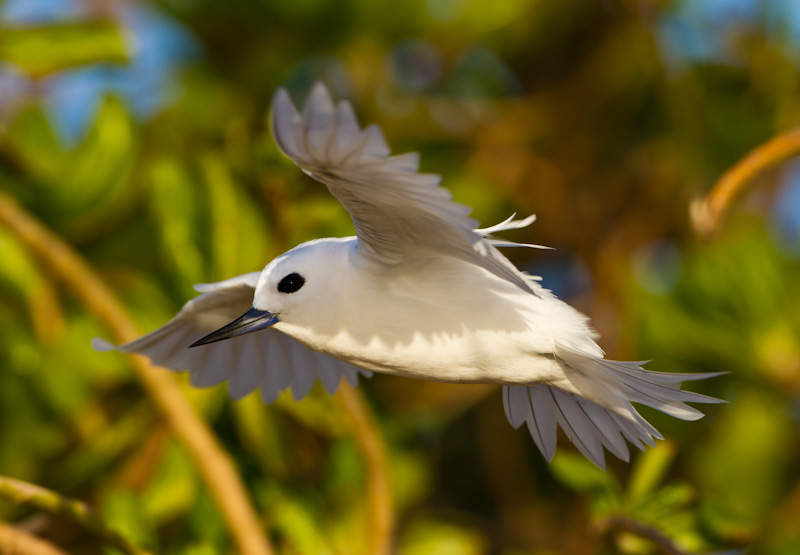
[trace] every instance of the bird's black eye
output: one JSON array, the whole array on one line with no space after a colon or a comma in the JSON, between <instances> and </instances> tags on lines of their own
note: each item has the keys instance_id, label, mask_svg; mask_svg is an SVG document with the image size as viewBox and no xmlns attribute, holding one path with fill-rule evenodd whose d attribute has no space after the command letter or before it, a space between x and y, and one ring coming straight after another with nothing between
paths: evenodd
<instances>
[{"instance_id":1,"label":"bird's black eye","mask_svg":"<svg viewBox=\"0 0 800 555\"><path fill-rule=\"evenodd\" d=\"M277 287L279 292L286 293L293 293L299 290L305 284L305 279L299 274L295 273L291 273L282 278Z\"/></svg>"}]
</instances>

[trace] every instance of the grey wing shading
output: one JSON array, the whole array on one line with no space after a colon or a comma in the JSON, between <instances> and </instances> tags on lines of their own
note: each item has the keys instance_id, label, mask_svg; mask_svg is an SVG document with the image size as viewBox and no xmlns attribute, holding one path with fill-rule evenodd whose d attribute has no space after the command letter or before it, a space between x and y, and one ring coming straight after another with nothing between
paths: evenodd
<instances>
[{"instance_id":1,"label":"grey wing shading","mask_svg":"<svg viewBox=\"0 0 800 555\"><path fill-rule=\"evenodd\" d=\"M578 450L599 467L605 468L604 448L622 460L629 461L629 451L624 439L640 449L644 449L644 444L655 446L654 439L663 439L660 433L637 412L630 402L641 403L683 420L697 420L704 414L684 403L721 403L721 400L680 389L681 382L714 377L725 373L705 373L685 374L648 371L641 368L641 362L625 362L613 361L579 352L557 344L556 356L562 363L575 368L592 379L596 386L602 388L606 401L599 403L548 384L503 385L503 403L508 420L516 429L526 422L536 445L548 461L552 460L556 447L557 426L561 427Z\"/></svg>"},{"instance_id":2,"label":"grey wing shading","mask_svg":"<svg viewBox=\"0 0 800 555\"><path fill-rule=\"evenodd\" d=\"M144 355L154 364L175 371L189 371L191 384L196 387L211 387L227 381L230 397L240 399L256 389L267 404L274 401L282 391L291 388L294 397L299 400L309 392L315 380L319 379L328 393L335 393L343 376L352 386L357 386L359 374L368 378L371 373L319 352L313 351L276 329L269 329L194 348L187 348L196 340L232 321L251 307L254 291L260 272L256 272L214 284L196 286L203 294L185 304L181 311L168 323L152 332L128 343L116 347L104 341L96 339L94 345L97 350L116 350Z\"/></svg>"},{"instance_id":3,"label":"grey wing shading","mask_svg":"<svg viewBox=\"0 0 800 555\"><path fill-rule=\"evenodd\" d=\"M279 148L306 173L324 184L350 214L354 223L361 254L391 266L412 257L451 256L479 266L529 292L538 294L538 286L529 280L488 241L475 228L477 223L468 216L469 208L452 201L452 194L440 186L440 176L419 173L419 159L416 153L392 156L379 127L372 125L361 130L350 103L342 101L335 105L324 85L317 82L302 113L298 113L285 89L277 90L272 105L272 130Z\"/></svg>"}]
</instances>

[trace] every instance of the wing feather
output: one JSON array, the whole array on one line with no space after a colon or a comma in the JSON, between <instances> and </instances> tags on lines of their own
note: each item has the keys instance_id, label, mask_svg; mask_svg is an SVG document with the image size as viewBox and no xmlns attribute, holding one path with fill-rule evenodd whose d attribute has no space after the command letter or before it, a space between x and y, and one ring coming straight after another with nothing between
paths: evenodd
<instances>
[{"instance_id":1,"label":"wing feather","mask_svg":"<svg viewBox=\"0 0 800 555\"><path fill-rule=\"evenodd\" d=\"M549 387L542 385L528 387L528 401L531 411L527 421L529 429L538 447L547 460L551 461L555 453L557 441L557 431L556 406L553 398L549 391Z\"/></svg>"},{"instance_id":2,"label":"wing feather","mask_svg":"<svg viewBox=\"0 0 800 555\"><path fill-rule=\"evenodd\" d=\"M191 384L196 387L211 387L227 380L229 393L233 399L240 399L257 388L265 402L273 402L283 390L291 387L296 400L308 394L315 380L319 379L328 393L336 390L342 376L356 386L359 374L368 378L372 373L310 349L274 328L232 338L225 341L189 348L194 341L232 321L251 307L254 291L260 271L214 284L202 284L195 288L204 293L188 302L172 320L160 328L133 341L116 347L118 351L141 354L148 357L154 364L176 371L189 371ZM97 350L109 350L115 347L99 339L92 343Z\"/></svg>"},{"instance_id":3,"label":"wing feather","mask_svg":"<svg viewBox=\"0 0 800 555\"><path fill-rule=\"evenodd\" d=\"M259 342L257 341L244 342L241 355L243 359L243 363L238 365L232 370L230 378L228 381L228 389L230 397L234 400L238 400L244 397L260 385L264 378L259 362L262 360L260 352L258 348Z\"/></svg>"},{"instance_id":4,"label":"wing feather","mask_svg":"<svg viewBox=\"0 0 800 555\"><path fill-rule=\"evenodd\" d=\"M325 86L317 82L302 112L298 112L284 88L277 91L272 104L272 128L278 147L308 175L325 184L352 217L359 243L359 254L385 264L395 265L411 258L423 258L432 256L451 256L479 266L531 293L540 294L540 285L528 279L476 230L476 222L467 216L469 209L452 201L452 195L440 185L441 178L436 175L417 173L420 161L415 153L392 156L379 126L369 125L362 132L349 102L341 101L335 107Z\"/></svg>"}]
</instances>

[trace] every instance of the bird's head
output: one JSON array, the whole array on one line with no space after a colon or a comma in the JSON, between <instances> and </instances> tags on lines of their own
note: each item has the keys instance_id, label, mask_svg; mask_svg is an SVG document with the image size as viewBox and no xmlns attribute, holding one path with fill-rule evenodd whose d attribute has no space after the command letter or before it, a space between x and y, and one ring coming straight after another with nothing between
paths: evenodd
<instances>
[{"instance_id":1,"label":"bird's head","mask_svg":"<svg viewBox=\"0 0 800 555\"><path fill-rule=\"evenodd\" d=\"M332 298L332 286L341 275L347 264L348 254L355 246L355 241L350 238L342 239L320 239L304 243L276 258L265 267L258 280L254 295L252 308L234 321L197 341L192 346L202 345L234 337L269 327L281 322L299 325L307 325L319 319L324 312L326 302Z\"/></svg>"}]
</instances>

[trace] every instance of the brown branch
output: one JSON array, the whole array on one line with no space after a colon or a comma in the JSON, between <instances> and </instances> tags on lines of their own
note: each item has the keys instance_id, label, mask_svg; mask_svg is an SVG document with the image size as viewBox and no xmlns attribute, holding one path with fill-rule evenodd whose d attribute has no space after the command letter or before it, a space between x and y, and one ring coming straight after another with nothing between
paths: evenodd
<instances>
[{"instance_id":1,"label":"brown branch","mask_svg":"<svg viewBox=\"0 0 800 555\"><path fill-rule=\"evenodd\" d=\"M595 526L601 533L605 534L617 531L625 531L650 541L657 548L658 552L664 555L688 555L688 553L680 549L673 543L671 539L664 534L659 530L643 522L624 516L609 516L597 522Z\"/></svg>"},{"instance_id":2,"label":"brown branch","mask_svg":"<svg viewBox=\"0 0 800 555\"><path fill-rule=\"evenodd\" d=\"M260 520L251 504L236 470L229 457L190 404L168 372L149 365L143 356L131 356L133 367L143 388L194 460L227 524L240 553L247 555L270 555L273 551L261 528ZM54 276L61 280L95 317L108 329L115 341L122 343L136 338L140 335L124 309L97 275L70 246L47 230L6 194L0 192L0 224L7 226L25 246L38 257Z\"/></svg>"},{"instance_id":3,"label":"brown branch","mask_svg":"<svg viewBox=\"0 0 800 555\"><path fill-rule=\"evenodd\" d=\"M368 552L372 555L386 555L390 554L394 527L394 506L385 445L382 440L370 411L362 395L348 384L342 381L337 396L349 418L350 430L365 463L367 471L367 528L371 535L371 544Z\"/></svg>"},{"instance_id":4,"label":"brown branch","mask_svg":"<svg viewBox=\"0 0 800 555\"><path fill-rule=\"evenodd\" d=\"M64 497L55 492L33 484L6 477L0 475L0 496L11 501L16 504L29 504L35 507L57 515L65 517L78 524L107 544L115 547L127 555L150 555L149 551L139 547L122 535L108 527L96 513L87 505L80 501ZM7 553L0 542L0 553ZM44 554L48 551L38 551ZM27 551L31 553L36 551Z\"/></svg>"},{"instance_id":5,"label":"brown branch","mask_svg":"<svg viewBox=\"0 0 800 555\"><path fill-rule=\"evenodd\" d=\"M696 232L706 239L710 239L718 232L727 213L735 200L752 180L764 171L800 154L800 128L795 128L776 136L754 149L722 175L705 197L696 199L690 204L690 219Z\"/></svg>"},{"instance_id":6,"label":"brown branch","mask_svg":"<svg viewBox=\"0 0 800 555\"><path fill-rule=\"evenodd\" d=\"M4 555L68 555L67 553L47 542L32 535L8 525L0 523L0 552Z\"/></svg>"}]
</instances>

